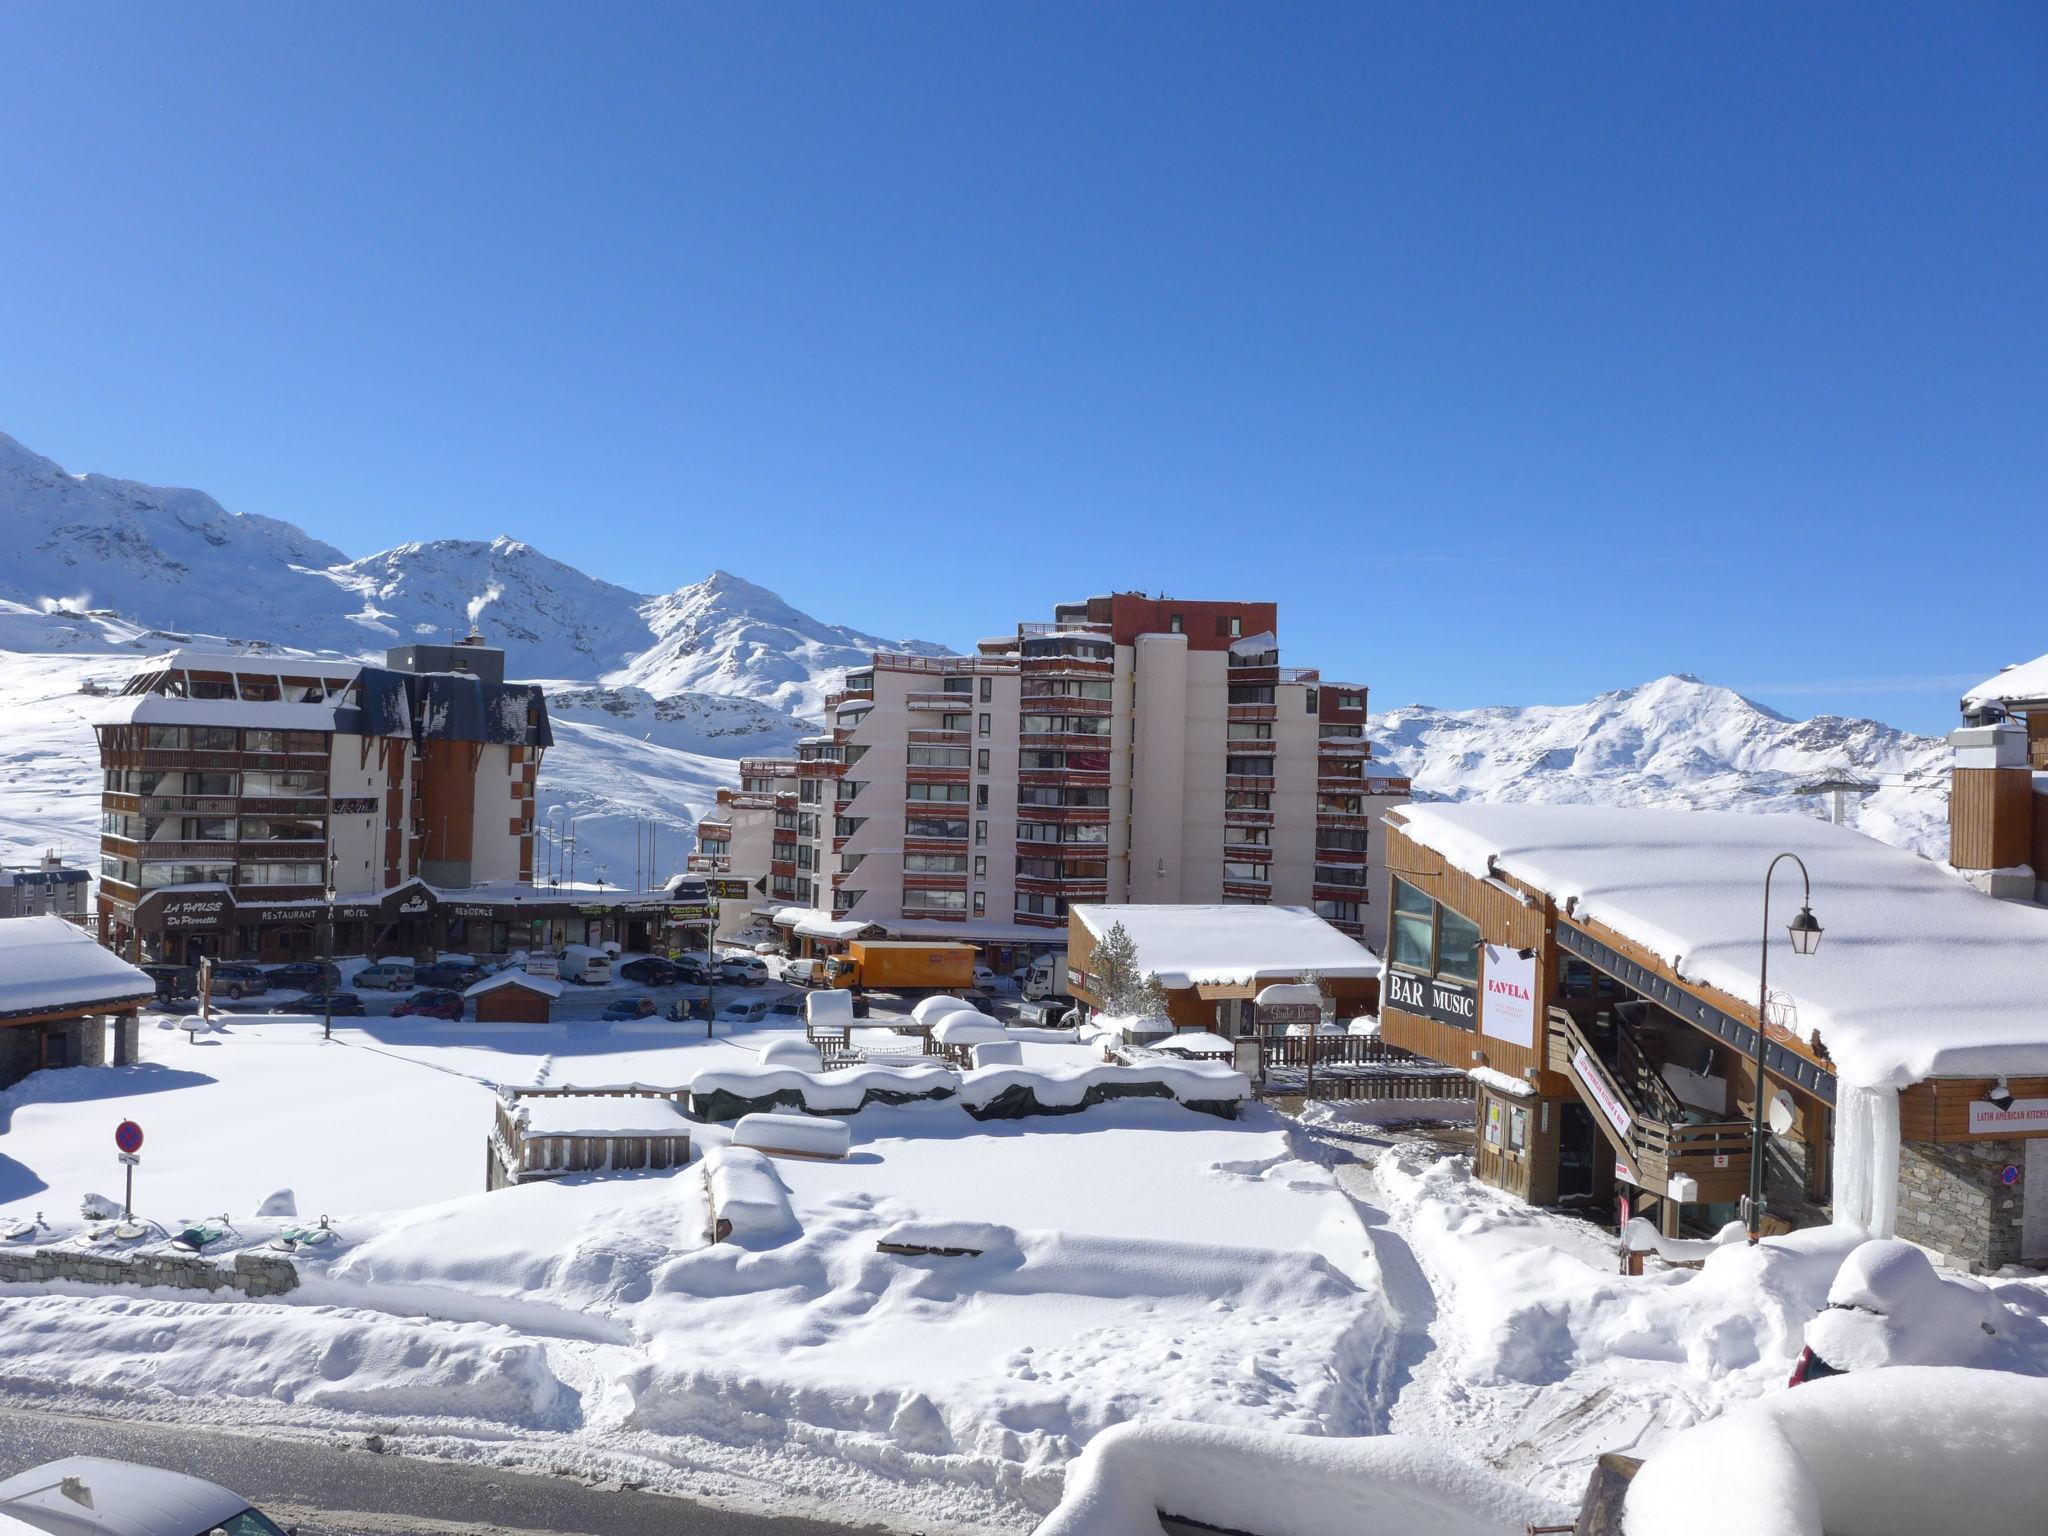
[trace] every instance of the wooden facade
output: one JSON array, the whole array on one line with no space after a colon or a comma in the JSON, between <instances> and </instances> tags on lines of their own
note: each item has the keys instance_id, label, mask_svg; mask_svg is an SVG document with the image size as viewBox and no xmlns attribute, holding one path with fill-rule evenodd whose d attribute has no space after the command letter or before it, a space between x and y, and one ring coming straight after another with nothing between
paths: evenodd
<instances>
[{"instance_id":1,"label":"wooden facade","mask_svg":"<svg viewBox=\"0 0 2048 1536\"><path fill-rule=\"evenodd\" d=\"M1969 1130L1970 1105L1986 1101L1998 1080L1989 1078L1967 1079L1928 1079L1900 1091L1900 1140L1923 1143L1964 1143L1993 1140L2028 1139L2048 1134L2048 1130L2031 1132L2002 1129L1975 1136ZM2006 1087L2016 1100L2048 1099L2048 1078L2013 1078L2006 1080Z\"/></svg>"},{"instance_id":2,"label":"wooden facade","mask_svg":"<svg viewBox=\"0 0 2048 1536\"><path fill-rule=\"evenodd\" d=\"M2014 768L1954 768L1949 808L1951 839L1950 862L1959 869L1996 870L2027 864L2036 856L2033 778L2030 770Z\"/></svg>"},{"instance_id":3,"label":"wooden facade","mask_svg":"<svg viewBox=\"0 0 2048 1536\"><path fill-rule=\"evenodd\" d=\"M487 1191L558 1177L571 1173L661 1171L686 1166L690 1159L690 1133L679 1117L675 1133L622 1132L615 1134L551 1134L532 1131L518 1112L520 1101L535 1098L655 1098L683 1104L688 1090L635 1086L598 1089L559 1088L519 1089L497 1103L492 1134L487 1146Z\"/></svg>"}]
</instances>

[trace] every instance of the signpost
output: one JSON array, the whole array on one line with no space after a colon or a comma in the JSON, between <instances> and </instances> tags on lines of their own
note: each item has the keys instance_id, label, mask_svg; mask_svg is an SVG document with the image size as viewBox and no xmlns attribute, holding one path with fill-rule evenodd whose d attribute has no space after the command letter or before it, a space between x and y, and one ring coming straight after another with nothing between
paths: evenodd
<instances>
[{"instance_id":1,"label":"signpost","mask_svg":"<svg viewBox=\"0 0 2048 1536\"><path fill-rule=\"evenodd\" d=\"M132 1203L134 1170L139 1164L144 1135L141 1127L133 1121L124 1120L116 1127L115 1140L119 1162L124 1166L126 1185L124 1200L124 1220L132 1220Z\"/></svg>"}]
</instances>

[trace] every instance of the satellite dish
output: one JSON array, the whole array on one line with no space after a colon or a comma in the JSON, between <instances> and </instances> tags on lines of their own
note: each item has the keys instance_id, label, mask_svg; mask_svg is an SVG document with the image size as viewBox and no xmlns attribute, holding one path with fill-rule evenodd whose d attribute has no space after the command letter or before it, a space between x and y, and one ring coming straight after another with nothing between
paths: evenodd
<instances>
[{"instance_id":1,"label":"satellite dish","mask_svg":"<svg viewBox=\"0 0 2048 1536\"><path fill-rule=\"evenodd\" d=\"M1767 1120L1772 1131L1781 1136L1789 1134L1796 1120L1795 1106L1789 1094L1782 1089L1773 1093L1767 1109Z\"/></svg>"}]
</instances>

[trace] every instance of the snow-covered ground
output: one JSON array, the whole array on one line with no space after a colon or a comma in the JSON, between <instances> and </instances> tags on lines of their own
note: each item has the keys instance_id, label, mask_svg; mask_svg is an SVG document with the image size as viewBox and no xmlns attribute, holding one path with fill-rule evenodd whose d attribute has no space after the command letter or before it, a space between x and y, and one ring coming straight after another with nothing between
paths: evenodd
<instances>
[{"instance_id":1,"label":"snow-covered ground","mask_svg":"<svg viewBox=\"0 0 2048 1536\"><path fill-rule=\"evenodd\" d=\"M1319 1104L1299 1124L1258 1105L1228 1122L1162 1102L1129 1100L1066 1116L976 1123L953 1103L870 1108L854 1116L846 1161L774 1160L789 1221L715 1245L702 1159L730 1130L695 1124L693 1163L680 1172L482 1190L493 1084L682 1083L699 1071L749 1063L795 1027L753 1027L706 1042L700 1028L649 1021L540 1027L350 1020L323 1044L317 1020L242 1016L195 1040L150 1018L141 1066L39 1073L0 1097L0 1228L40 1211L50 1223L21 1245L69 1239L85 1193L120 1194L111 1128L126 1116L146 1129L137 1210L171 1229L200 1217L229 1218L222 1254L268 1242L292 1219L251 1213L288 1188L300 1218L332 1217L340 1241L298 1256L303 1286L283 1300L198 1299L190 1292L0 1287L0 1393L51 1403L315 1434L373 1431L417 1453L567 1467L760 1507L804 1508L911 1529L1025 1530L1053 1506L1078 1452L1114 1425L1193 1422L1226 1436L1394 1437L1384 1458L1304 1460L1339 1478L1353 1462L1435 1475L1446 1451L1472 1474L1446 1485L1479 1502L1435 1529L1493 1530L1502 1514L1565 1515L1600 1450L1650 1451L1687 1426L1779 1390L1851 1239L1808 1236L1627 1279L1608 1233L1482 1188L1447 1147ZM2003 1323L1994 1364L2048 1373L2048 1285L2015 1278L1994 1283ZM904 1222L975 1233L978 1257L891 1256L876 1241ZM1085 1048L1033 1041L1047 1061Z\"/></svg>"}]
</instances>

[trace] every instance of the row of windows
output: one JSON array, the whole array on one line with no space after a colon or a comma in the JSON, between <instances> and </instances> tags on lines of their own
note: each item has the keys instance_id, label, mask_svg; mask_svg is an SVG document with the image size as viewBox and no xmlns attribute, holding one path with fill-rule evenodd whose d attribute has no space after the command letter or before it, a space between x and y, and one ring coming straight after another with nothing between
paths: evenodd
<instances>
[{"instance_id":1,"label":"row of windows","mask_svg":"<svg viewBox=\"0 0 2048 1536\"><path fill-rule=\"evenodd\" d=\"M162 772L149 770L106 770L102 783L108 792L156 796L196 796L230 798L238 794L254 798L292 798L326 794L327 774L317 771L248 770L239 774L227 771Z\"/></svg>"},{"instance_id":2,"label":"row of windows","mask_svg":"<svg viewBox=\"0 0 2048 1536\"><path fill-rule=\"evenodd\" d=\"M1019 731L1026 734L1060 734L1099 737L1106 739L1110 736L1110 719L1105 716L1082 715L1078 716L1037 713L1019 715Z\"/></svg>"},{"instance_id":3,"label":"row of windows","mask_svg":"<svg viewBox=\"0 0 2048 1536\"><path fill-rule=\"evenodd\" d=\"M144 747L157 750L235 751L240 748L251 751L326 753L327 737L321 732L254 730L239 733L234 727L212 726L149 725L144 728Z\"/></svg>"},{"instance_id":4,"label":"row of windows","mask_svg":"<svg viewBox=\"0 0 2048 1536\"><path fill-rule=\"evenodd\" d=\"M1110 791L1105 787L1084 787L1027 785L1019 787L1017 799L1020 806L1037 806L1083 808L1108 808Z\"/></svg>"},{"instance_id":5,"label":"row of windows","mask_svg":"<svg viewBox=\"0 0 2048 1536\"><path fill-rule=\"evenodd\" d=\"M102 830L105 834L144 842L177 841L250 842L325 839L325 827L317 821L289 818L193 816L139 816L128 813L107 812L102 815Z\"/></svg>"},{"instance_id":6,"label":"row of windows","mask_svg":"<svg viewBox=\"0 0 2048 1536\"><path fill-rule=\"evenodd\" d=\"M1389 961L1406 970L1476 985L1478 980L1480 933L1477 925L1404 881L1395 881Z\"/></svg>"},{"instance_id":7,"label":"row of windows","mask_svg":"<svg viewBox=\"0 0 2048 1536\"><path fill-rule=\"evenodd\" d=\"M967 769L970 765L969 749L961 748L914 745L907 748L906 761L908 767L947 768ZM985 752L982 767L986 769Z\"/></svg>"}]
</instances>

